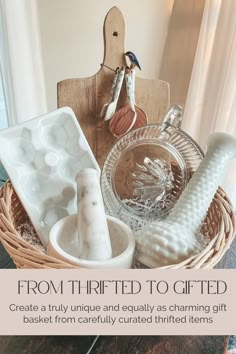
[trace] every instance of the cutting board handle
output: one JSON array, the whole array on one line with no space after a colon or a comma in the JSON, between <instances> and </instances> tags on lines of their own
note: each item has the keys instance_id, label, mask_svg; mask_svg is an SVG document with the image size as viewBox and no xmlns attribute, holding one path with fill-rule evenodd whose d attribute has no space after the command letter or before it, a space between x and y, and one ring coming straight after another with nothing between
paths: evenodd
<instances>
[{"instance_id":1,"label":"cutting board handle","mask_svg":"<svg viewBox=\"0 0 236 354\"><path fill-rule=\"evenodd\" d=\"M104 57L103 64L115 70L116 68L121 66L126 65L124 54L125 48L124 50L125 36L125 23L124 18L119 8L115 6L107 13L104 23Z\"/></svg>"}]
</instances>

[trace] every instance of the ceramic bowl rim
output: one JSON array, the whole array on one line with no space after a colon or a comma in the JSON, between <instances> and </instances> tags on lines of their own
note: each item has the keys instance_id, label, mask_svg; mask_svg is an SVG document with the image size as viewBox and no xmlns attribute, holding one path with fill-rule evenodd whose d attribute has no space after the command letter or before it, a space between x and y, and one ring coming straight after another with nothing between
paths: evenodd
<instances>
[{"instance_id":1,"label":"ceramic bowl rim","mask_svg":"<svg viewBox=\"0 0 236 354\"><path fill-rule=\"evenodd\" d=\"M102 261L98 261L86 260L80 259L65 252L59 245L57 241L58 234L54 232L57 228L61 229L62 225L71 220L76 218L78 214L71 214L59 220L51 229L49 235L49 241L48 248L51 247L55 250L54 251L65 259L78 265L84 266L88 265L89 266L97 265L106 266L112 265L113 261L118 261L122 258L131 256L134 251L135 247L135 237L133 232L131 228L122 221L110 215L106 215L108 221L110 221L114 224L116 224L122 227L127 240L128 244L124 251L120 254L108 260Z\"/></svg>"}]
</instances>

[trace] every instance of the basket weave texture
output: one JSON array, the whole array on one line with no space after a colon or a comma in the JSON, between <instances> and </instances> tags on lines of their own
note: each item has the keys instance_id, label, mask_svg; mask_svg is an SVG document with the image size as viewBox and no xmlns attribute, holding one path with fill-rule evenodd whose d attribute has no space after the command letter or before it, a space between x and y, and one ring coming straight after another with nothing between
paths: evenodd
<instances>
[{"instance_id":1,"label":"basket weave texture","mask_svg":"<svg viewBox=\"0 0 236 354\"><path fill-rule=\"evenodd\" d=\"M31 223L10 182L7 182L0 190L0 240L14 262L17 268L34 268L41 269L54 268L58 269L73 268L79 268L47 255L23 239L19 231L19 227L24 223ZM170 269L209 269L214 267L221 259L231 244L235 235L235 215L231 204L227 196L223 190L219 188L211 205L201 231L204 236L211 240L204 250L200 253L188 259L181 263L161 268Z\"/></svg>"}]
</instances>

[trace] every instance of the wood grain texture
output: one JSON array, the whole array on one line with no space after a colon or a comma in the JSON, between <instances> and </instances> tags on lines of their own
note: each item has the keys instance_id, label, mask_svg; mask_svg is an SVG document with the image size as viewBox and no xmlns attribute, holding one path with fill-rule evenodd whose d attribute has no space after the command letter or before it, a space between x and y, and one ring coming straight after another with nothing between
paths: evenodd
<instances>
[{"instance_id":1,"label":"wood grain texture","mask_svg":"<svg viewBox=\"0 0 236 354\"><path fill-rule=\"evenodd\" d=\"M227 343L227 338L222 336L148 336L144 337L140 336L100 336L90 354L224 354ZM86 354L92 343L94 338L93 336L52 336L48 337L42 336L13 336L0 337L0 354L51 354Z\"/></svg>"},{"instance_id":2,"label":"wood grain texture","mask_svg":"<svg viewBox=\"0 0 236 354\"><path fill-rule=\"evenodd\" d=\"M5 267L10 261L11 260L8 254L4 248L1 242L0 243L0 269L5 268Z\"/></svg>"},{"instance_id":3,"label":"wood grain texture","mask_svg":"<svg viewBox=\"0 0 236 354\"><path fill-rule=\"evenodd\" d=\"M104 354L106 353L123 354L127 353L132 354L196 354L223 354L227 345L227 338L222 336L202 336L204 337L196 336L148 336L144 337L136 336L118 336L114 337L100 337L97 344L91 352L91 354Z\"/></svg>"},{"instance_id":4,"label":"wood grain texture","mask_svg":"<svg viewBox=\"0 0 236 354\"><path fill-rule=\"evenodd\" d=\"M171 100L170 104L178 103L184 107L186 99L190 80L194 61L201 24L202 17L205 3L205 0L175 0L174 3L172 13L169 24L168 33L162 58L162 62L160 72L160 78L169 82L171 89Z\"/></svg>"},{"instance_id":5,"label":"wood grain texture","mask_svg":"<svg viewBox=\"0 0 236 354\"><path fill-rule=\"evenodd\" d=\"M231 245L229 249L221 260L216 266L215 268L218 269L236 269L236 238L235 238Z\"/></svg>"},{"instance_id":6,"label":"wood grain texture","mask_svg":"<svg viewBox=\"0 0 236 354\"><path fill-rule=\"evenodd\" d=\"M0 354L52 354L85 354L88 350L94 340L94 336L85 336L81 337L77 336L52 336L48 337L44 336L2 336L0 339Z\"/></svg>"},{"instance_id":7,"label":"wood grain texture","mask_svg":"<svg viewBox=\"0 0 236 354\"><path fill-rule=\"evenodd\" d=\"M100 166L102 165L108 152L116 140L111 134L108 128L109 122L105 122L99 116L103 105L108 101L114 73L109 68L102 66L98 73L91 77L87 78L70 79L64 80L58 83L57 90L58 107L68 106L72 108L80 124ZM137 77L136 80L136 104L146 111L150 123L161 122L169 106L169 83L159 80L150 80L142 79ZM104 64L114 69L126 65L124 53L125 25L123 16L117 7L113 7L108 13L105 19L104 26ZM126 96L125 85L124 83L119 100L117 110L127 103Z\"/></svg>"}]
</instances>

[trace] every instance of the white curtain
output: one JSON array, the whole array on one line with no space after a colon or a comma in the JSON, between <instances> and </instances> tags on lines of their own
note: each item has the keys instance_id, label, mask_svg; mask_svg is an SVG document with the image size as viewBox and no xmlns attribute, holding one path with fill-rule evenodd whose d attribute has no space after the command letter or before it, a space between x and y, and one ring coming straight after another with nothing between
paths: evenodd
<instances>
[{"instance_id":1,"label":"white curtain","mask_svg":"<svg viewBox=\"0 0 236 354\"><path fill-rule=\"evenodd\" d=\"M202 22L194 64L185 109L183 124L183 129L187 131L200 145L205 150L208 135L212 132L217 131L222 131L227 132L236 136L236 0L206 0ZM223 186L230 195L236 207L236 163L232 163L224 181Z\"/></svg>"},{"instance_id":2,"label":"white curtain","mask_svg":"<svg viewBox=\"0 0 236 354\"><path fill-rule=\"evenodd\" d=\"M2 74L8 114L10 124L14 125L23 121L29 119L46 112L47 108L42 64L41 57L41 53L37 12L37 5L36 1L24 0L0 0L0 65Z\"/></svg>"}]
</instances>

